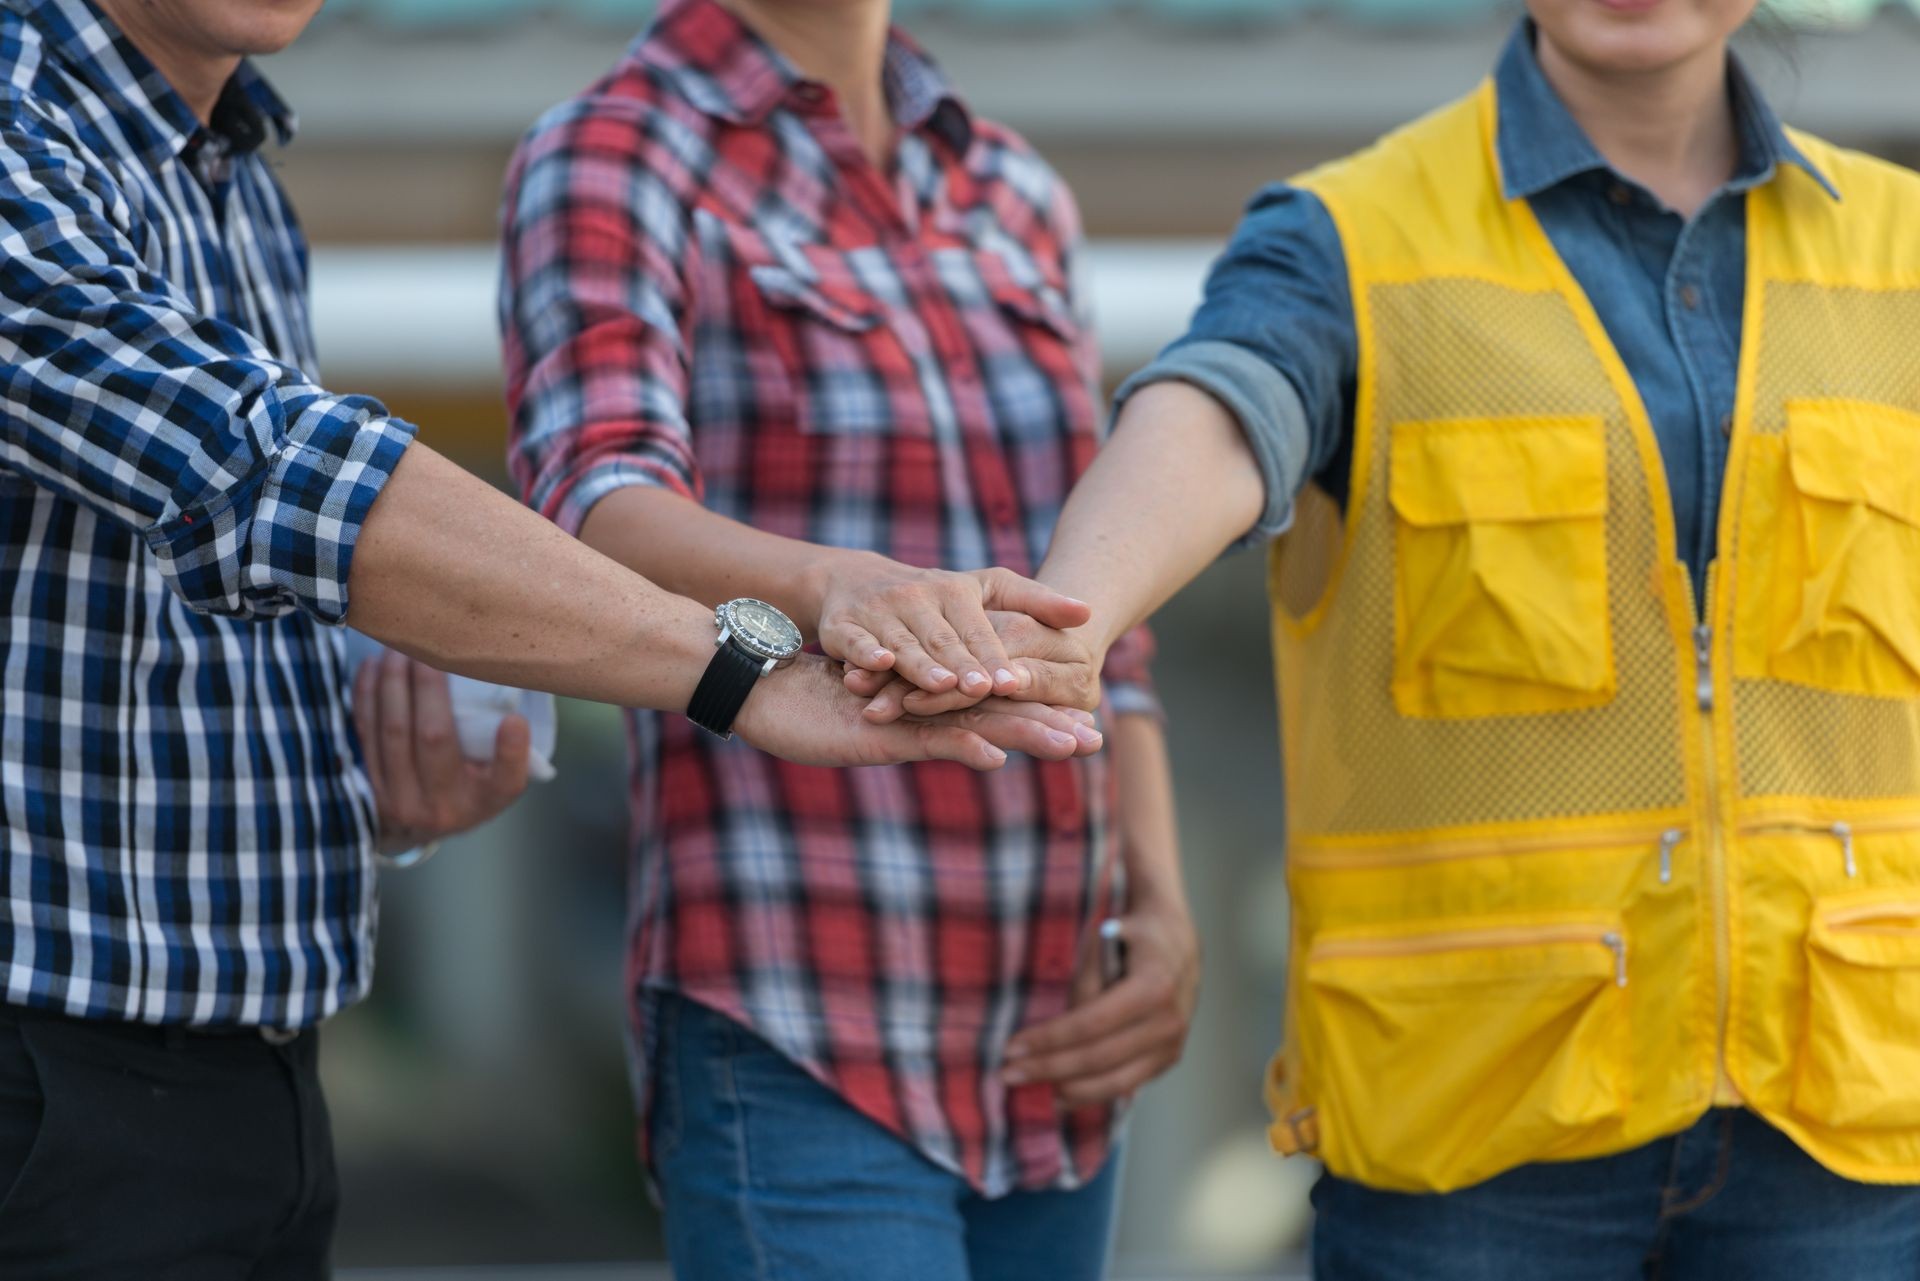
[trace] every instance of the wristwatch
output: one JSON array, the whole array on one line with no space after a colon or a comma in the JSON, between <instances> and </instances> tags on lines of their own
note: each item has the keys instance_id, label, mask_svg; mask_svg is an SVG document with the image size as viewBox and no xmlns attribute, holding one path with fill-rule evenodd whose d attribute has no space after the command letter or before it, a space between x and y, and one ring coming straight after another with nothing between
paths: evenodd
<instances>
[{"instance_id":1,"label":"wristwatch","mask_svg":"<svg viewBox=\"0 0 1920 1281\"><path fill-rule=\"evenodd\" d=\"M730 738L734 720L759 679L792 660L800 651L803 638L797 626L779 609L759 599L741 598L722 604L714 614L719 633L714 656L693 695L686 714L693 723L723 739Z\"/></svg>"}]
</instances>

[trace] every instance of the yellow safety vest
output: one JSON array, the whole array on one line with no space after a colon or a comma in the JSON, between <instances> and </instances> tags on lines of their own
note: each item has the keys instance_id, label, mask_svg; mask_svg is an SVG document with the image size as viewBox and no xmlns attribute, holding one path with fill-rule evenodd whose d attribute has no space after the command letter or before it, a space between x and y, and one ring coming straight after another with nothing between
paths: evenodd
<instances>
[{"instance_id":1,"label":"yellow safety vest","mask_svg":"<svg viewBox=\"0 0 1920 1281\"><path fill-rule=\"evenodd\" d=\"M1346 514L1311 489L1270 570L1291 830L1292 961L1286 1042L1269 1075L1275 1147L1314 1150L1335 1173L1384 1189L1453 1190L1523 1163L1606 1155L1679 1131L1716 1103L1745 1102L1844 1177L1920 1183L1920 233L1920 176L1795 135L1843 199L1794 166L1748 196L1748 281L1738 396L1707 627L1698 627L1657 445L1642 400L1591 306L1525 202L1501 194L1492 85L1301 181L1330 210L1345 249L1360 346L1354 456Z\"/></svg>"}]
</instances>

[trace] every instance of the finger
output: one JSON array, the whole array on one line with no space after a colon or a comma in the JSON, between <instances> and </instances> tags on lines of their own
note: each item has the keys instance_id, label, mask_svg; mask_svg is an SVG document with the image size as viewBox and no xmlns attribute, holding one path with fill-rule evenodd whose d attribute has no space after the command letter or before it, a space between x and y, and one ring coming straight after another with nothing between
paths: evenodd
<instances>
[{"instance_id":1,"label":"finger","mask_svg":"<svg viewBox=\"0 0 1920 1281\"><path fill-rule=\"evenodd\" d=\"M872 698L896 679L890 671L874 670L849 666L843 675L843 680L847 688L858 697Z\"/></svg>"},{"instance_id":2,"label":"finger","mask_svg":"<svg viewBox=\"0 0 1920 1281\"><path fill-rule=\"evenodd\" d=\"M830 657L842 660L856 667L874 672L886 672L894 665L895 655L870 632L854 623L842 620L821 625L819 636L822 650Z\"/></svg>"},{"instance_id":3,"label":"finger","mask_svg":"<svg viewBox=\"0 0 1920 1281\"><path fill-rule=\"evenodd\" d=\"M902 620L913 632L926 652L937 662L958 676L954 688L977 699L991 695L994 685L993 679L980 660L961 639L959 631L939 601L920 599L908 604L902 611ZM981 625L991 631L983 613L980 618Z\"/></svg>"},{"instance_id":4,"label":"finger","mask_svg":"<svg viewBox=\"0 0 1920 1281\"><path fill-rule=\"evenodd\" d=\"M1179 1031L1166 1016L1127 1025L1113 1034L1093 1042L1074 1045L1048 1054L1028 1056L1014 1061L1001 1073L1006 1082L1013 1085L1044 1081L1065 1082L1102 1076L1122 1068L1137 1059L1156 1057L1178 1043Z\"/></svg>"},{"instance_id":5,"label":"finger","mask_svg":"<svg viewBox=\"0 0 1920 1281\"><path fill-rule=\"evenodd\" d=\"M381 763L380 716L380 680L381 664L379 658L370 658L362 663L354 675L353 718L362 747L366 770L374 792L377 812L386 809L386 783Z\"/></svg>"},{"instance_id":6,"label":"finger","mask_svg":"<svg viewBox=\"0 0 1920 1281\"><path fill-rule=\"evenodd\" d=\"M526 791L531 751L531 731L527 719L519 715L509 715L503 719L496 734L493 759L486 768L484 788L493 805L486 817L491 817Z\"/></svg>"},{"instance_id":7,"label":"finger","mask_svg":"<svg viewBox=\"0 0 1920 1281\"><path fill-rule=\"evenodd\" d=\"M397 651L390 651L381 659L380 684L380 721L378 732L381 742L381 756L388 783L386 816L404 828L414 828L423 814L422 791L415 766L410 661Z\"/></svg>"},{"instance_id":8,"label":"finger","mask_svg":"<svg viewBox=\"0 0 1920 1281\"><path fill-rule=\"evenodd\" d=\"M1061 1085L1056 1092L1056 1100L1061 1108L1070 1109L1105 1103L1130 1097L1147 1084L1176 1064L1179 1056L1170 1053L1163 1053L1132 1061L1102 1076L1078 1079Z\"/></svg>"},{"instance_id":9,"label":"finger","mask_svg":"<svg viewBox=\"0 0 1920 1281\"><path fill-rule=\"evenodd\" d=\"M1097 674L1085 663L1060 663L1034 658L1014 659L1018 682L1016 697L1022 700L1083 708L1090 711L1099 706L1101 693Z\"/></svg>"},{"instance_id":10,"label":"finger","mask_svg":"<svg viewBox=\"0 0 1920 1281\"><path fill-rule=\"evenodd\" d=\"M1018 687L1019 679L1010 664L1006 649L992 621L970 589L956 581L957 590L948 594L944 606L946 620L959 637L961 645L988 678L987 691L1002 694L1010 693ZM962 689L967 692L980 692L980 686L970 686L963 676Z\"/></svg>"},{"instance_id":11,"label":"finger","mask_svg":"<svg viewBox=\"0 0 1920 1281\"><path fill-rule=\"evenodd\" d=\"M1076 755L1090 755L1099 751L1104 743L1103 735L1096 725L1081 720L1070 711L1044 704L1002 699L992 699L980 705L979 712L1031 720L1059 734L1071 736L1076 743Z\"/></svg>"},{"instance_id":12,"label":"finger","mask_svg":"<svg viewBox=\"0 0 1920 1281\"><path fill-rule=\"evenodd\" d=\"M1083 625L1092 619L1092 611L1089 605L1003 568L994 568L975 572L982 585L983 604L986 608L1011 611L1028 615L1044 625L1063 630Z\"/></svg>"},{"instance_id":13,"label":"finger","mask_svg":"<svg viewBox=\"0 0 1920 1281\"><path fill-rule=\"evenodd\" d=\"M874 697L863 711L864 718L874 724L890 724L900 719L905 714L904 699L917 688L904 680L893 680ZM955 695L945 695L938 697L949 698Z\"/></svg>"},{"instance_id":14,"label":"finger","mask_svg":"<svg viewBox=\"0 0 1920 1281\"><path fill-rule=\"evenodd\" d=\"M1063 760L1073 757L1079 750L1079 742L1074 734L1053 728L1042 720L1006 712L977 708L949 714L940 720L953 723L976 734L1006 751L1016 751L1044 760Z\"/></svg>"},{"instance_id":15,"label":"finger","mask_svg":"<svg viewBox=\"0 0 1920 1281\"><path fill-rule=\"evenodd\" d=\"M1007 753L979 735L958 726L934 723L914 722L898 726L897 731L905 737L906 751L898 760L948 760L984 772L1000 768L1007 760Z\"/></svg>"},{"instance_id":16,"label":"finger","mask_svg":"<svg viewBox=\"0 0 1920 1281\"><path fill-rule=\"evenodd\" d=\"M903 711L914 716L931 717L965 709L977 705L977 701L956 691L933 695L910 685L900 689L897 699Z\"/></svg>"},{"instance_id":17,"label":"finger","mask_svg":"<svg viewBox=\"0 0 1920 1281\"><path fill-rule=\"evenodd\" d=\"M957 687L959 678L955 673L928 654L909 625L900 622L882 632L883 642L895 656L894 672L920 688L935 692L943 692Z\"/></svg>"},{"instance_id":18,"label":"finger","mask_svg":"<svg viewBox=\"0 0 1920 1281\"><path fill-rule=\"evenodd\" d=\"M456 732L449 682L445 674L426 664L411 663L413 715L413 746L416 770L425 801L433 808L456 801L465 777L464 760Z\"/></svg>"},{"instance_id":19,"label":"finger","mask_svg":"<svg viewBox=\"0 0 1920 1281\"><path fill-rule=\"evenodd\" d=\"M1105 1038L1130 1023L1146 1019L1165 1004L1164 985L1149 983L1137 974L1130 974L1094 1000L1036 1026L1023 1030L1010 1041L1006 1051L1009 1059L1050 1054L1077 1044L1093 1042Z\"/></svg>"}]
</instances>

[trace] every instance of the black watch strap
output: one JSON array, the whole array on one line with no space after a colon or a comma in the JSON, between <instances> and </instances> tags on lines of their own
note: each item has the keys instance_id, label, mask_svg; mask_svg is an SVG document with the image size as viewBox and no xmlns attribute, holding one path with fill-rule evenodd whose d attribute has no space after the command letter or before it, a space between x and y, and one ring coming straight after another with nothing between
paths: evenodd
<instances>
[{"instance_id":1,"label":"black watch strap","mask_svg":"<svg viewBox=\"0 0 1920 1281\"><path fill-rule=\"evenodd\" d=\"M730 738L735 719L763 673L766 660L756 658L731 643L718 645L712 659L693 695L686 714L693 723L723 739Z\"/></svg>"}]
</instances>

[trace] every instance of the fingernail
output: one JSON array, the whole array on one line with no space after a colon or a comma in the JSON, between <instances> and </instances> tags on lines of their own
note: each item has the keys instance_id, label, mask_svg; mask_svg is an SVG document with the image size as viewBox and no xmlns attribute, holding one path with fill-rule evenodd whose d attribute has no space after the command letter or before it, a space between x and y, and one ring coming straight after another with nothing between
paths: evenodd
<instances>
[{"instance_id":1,"label":"fingernail","mask_svg":"<svg viewBox=\"0 0 1920 1281\"><path fill-rule=\"evenodd\" d=\"M1103 740L1103 734L1088 725L1076 725L1075 734L1082 744L1089 746L1099 746Z\"/></svg>"},{"instance_id":2,"label":"fingernail","mask_svg":"<svg viewBox=\"0 0 1920 1281\"><path fill-rule=\"evenodd\" d=\"M1002 750L989 744L986 750L987 759L996 764L1005 762L1007 758L1007 754Z\"/></svg>"},{"instance_id":3,"label":"fingernail","mask_svg":"<svg viewBox=\"0 0 1920 1281\"><path fill-rule=\"evenodd\" d=\"M954 674L941 667L935 666L930 669L929 674L929 678L936 682L943 682Z\"/></svg>"},{"instance_id":4,"label":"fingernail","mask_svg":"<svg viewBox=\"0 0 1920 1281\"><path fill-rule=\"evenodd\" d=\"M996 670L995 680L1001 687L1016 684L1016 678L1011 671L1003 667Z\"/></svg>"},{"instance_id":5,"label":"fingernail","mask_svg":"<svg viewBox=\"0 0 1920 1281\"><path fill-rule=\"evenodd\" d=\"M1067 748L1074 746L1075 742L1073 737L1059 731L1047 730L1048 742L1054 747Z\"/></svg>"},{"instance_id":6,"label":"fingernail","mask_svg":"<svg viewBox=\"0 0 1920 1281\"><path fill-rule=\"evenodd\" d=\"M1004 1055L1007 1060L1017 1059L1025 1056L1028 1052L1028 1048L1024 1043L1010 1042L1005 1048Z\"/></svg>"},{"instance_id":7,"label":"fingernail","mask_svg":"<svg viewBox=\"0 0 1920 1281\"><path fill-rule=\"evenodd\" d=\"M877 664L882 664L889 660L891 656L888 650L882 649L876 649L871 652L871 660Z\"/></svg>"},{"instance_id":8,"label":"fingernail","mask_svg":"<svg viewBox=\"0 0 1920 1281\"><path fill-rule=\"evenodd\" d=\"M1026 1073L1017 1067L1009 1067L1003 1071L1002 1078L1005 1083L1012 1086L1017 1086L1026 1083L1028 1079Z\"/></svg>"},{"instance_id":9,"label":"fingernail","mask_svg":"<svg viewBox=\"0 0 1920 1281\"><path fill-rule=\"evenodd\" d=\"M988 678L984 673L976 672L969 672L961 682L964 688L970 692L976 692L988 687L990 683Z\"/></svg>"}]
</instances>

